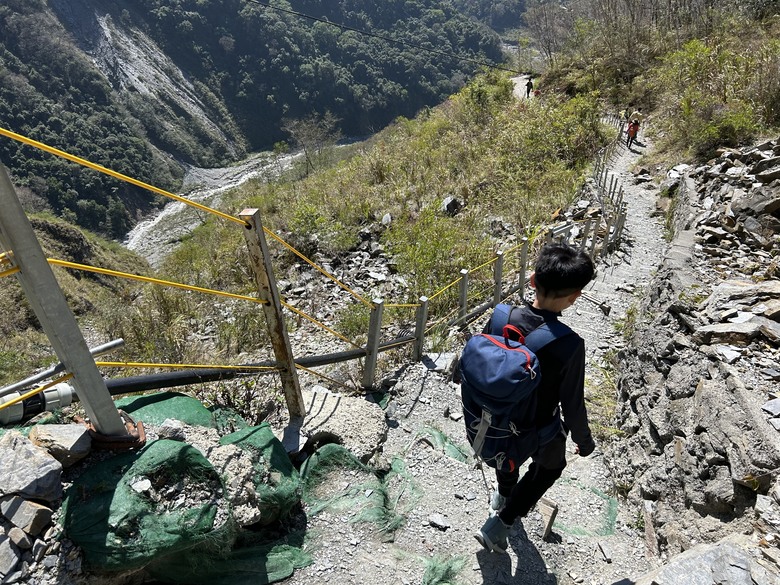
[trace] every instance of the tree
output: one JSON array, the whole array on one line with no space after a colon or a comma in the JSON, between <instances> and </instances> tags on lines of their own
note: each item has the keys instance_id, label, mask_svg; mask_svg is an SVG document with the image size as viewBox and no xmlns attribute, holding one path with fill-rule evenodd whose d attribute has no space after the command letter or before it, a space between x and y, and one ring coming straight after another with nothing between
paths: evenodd
<instances>
[{"instance_id":1,"label":"tree","mask_svg":"<svg viewBox=\"0 0 780 585\"><path fill-rule=\"evenodd\" d=\"M568 31L571 30L570 19L565 6L548 0L533 0L529 5L524 17L527 25L533 33L539 44L542 52L549 64L553 64L556 56L565 42L568 35Z\"/></svg>"},{"instance_id":2,"label":"tree","mask_svg":"<svg viewBox=\"0 0 780 585\"><path fill-rule=\"evenodd\" d=\"M304 176L308 176L310 172L320 167L326 160L327 154L331 147L335 145L341 137L340 131L338 129L339 120L327 111L321 116L315 113L301 119L285 119L282 123L283 130L289 134L293 147L301 150L304 157Z\"/></svg>"}]
</instances>

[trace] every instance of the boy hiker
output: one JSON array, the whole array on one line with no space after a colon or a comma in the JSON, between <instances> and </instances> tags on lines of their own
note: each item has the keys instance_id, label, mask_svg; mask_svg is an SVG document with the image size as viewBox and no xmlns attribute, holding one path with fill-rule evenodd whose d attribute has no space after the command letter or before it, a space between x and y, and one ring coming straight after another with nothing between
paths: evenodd
<instances>
[{"instance_id":1,"label":"boy hiker","mask_svg":"<svg viewBox=\"0 0 780 585\"><path fill-rule=\"evenodd\" d=\"M531 78L529 77L525 87L526 87L526 98L528 99L530 96L531 92L533 89L533 83Z\"/></svg>"},{"instance_id":2,"label":"boy hiker","mask_svg":"<svg viewBox=\"0 0 780 585\"><path fill-rule=\"evenodd\" d=\"M526 335L546 322L558 331L562 328L565 332L535 351L541 371L541 384L536 388L537 400L535 422L538 444L531 457L532 462L527 472L520 479L519 470L523 460L507 469L496 470L498 488L491 498L491 515L475 536L486 549L493 552L505 552L508 546L507 537L515 519L524 517L561 475L566 463L565 449L568 431L577 446L575 452L584 457L589 455L596 449L588 423L584 397L585 357L584 339L557 320L561 312L573 305L594 274L594 264L585 252L565 244L548 244L541 251L530 279L535 294L534 303L512 308L508 319ZM491 323L487 324L484 332L491 333Z\"/></svg>"}]
</instances>

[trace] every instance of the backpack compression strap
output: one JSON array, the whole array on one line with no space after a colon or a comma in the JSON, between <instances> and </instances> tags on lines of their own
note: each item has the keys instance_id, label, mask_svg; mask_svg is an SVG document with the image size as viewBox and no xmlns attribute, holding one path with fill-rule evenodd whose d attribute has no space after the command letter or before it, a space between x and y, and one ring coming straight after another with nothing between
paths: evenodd
<instances>
[{"instance_id":1,"label":"backpack compression strap","mask_svg":"<svg viewBox=\"0 0 780 585\"><path fill-rule=\"evenodd\" d=\"M492 414L488 411L483 409L480 422L476 430L476 434L472 444L472 453L476 460L481 451L484 443L487 432L491 425L492 421Z\"/></svg>"}]
</instances>

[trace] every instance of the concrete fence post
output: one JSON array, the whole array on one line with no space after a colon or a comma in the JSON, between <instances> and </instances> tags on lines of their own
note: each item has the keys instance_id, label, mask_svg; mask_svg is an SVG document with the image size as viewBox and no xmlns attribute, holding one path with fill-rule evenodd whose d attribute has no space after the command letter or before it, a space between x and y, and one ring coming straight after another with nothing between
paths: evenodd
<instances>
[{"instance_id":1,"label":"concrete fence post","mask_svg":"<svg viewBox=\"0 0 780 585\"><path fill-rule=\"evenodd\" d=\"M369 389L374 386L374 382L381 332L382 320L384 305L383 300L376 298L372 300L372 307L370 316L368 338L365 350L366 354L362 384L365 389Z\"/></svg>"},{"instance_id":2,"label":"concrete fence post","mask_svg":"<svg viewBox=\"0 0 780 585\"><path fill-rule=\"evenodd\" d=\"M29 221L19 201L6 169L0 164L0 242L7 252L12 254L14 263L20 270L16 275L23 291L60 361L68 372L73 375L73 383L77 394L95 430L102 435L128 437L129 432L121 418L110 394L89 350L76 320L54 275Z\"/></svg>"},{"instance_id":3,"label":"concrete fence post","mask_svg":"<svg viewBox=\"0 0 780 585\"><path fill-rule=\"evenodd\" d=\"M583 233L581 237L581 242L580 249L584 251L587 244L587 239L590 233L593 221L590 217L586 222L585 227Z\"/></svg>"},{"instance_id":4,"label":"concrete fence post","mask_svg":"<svg viewBox=\"0 0 780 585\"><path fill-rule=\"evenodd\" d=\"M496 260L494 266L494 290L492 306L494 307L501 302L503 294L503 277L504 255L503 251L498 251L496 254Z\"/></svg>"},{"instance_id":5,"label":"concrete fence post","mask_svg":"<svg viewBox=\"0 0 780 585\"><path fill-rule=\"evenodd\" d=\"M519 274L519 287L521 298L525 298L525 286L529 247L529 241L527 237L523 237L522 240L521 256Z\"/></svg>"},{"instance_id":6,"label":"concrete fence post","mask_svg":"<svg viewBox=\"0 0 780 585\"><path fill-rule=\"evenodd\" d=\"M413 360L419 362L422 358L424 349L425 331L427 323L429 306L429 299L423 295L419 300L419 305L416 311L415 338L413 349Z\"/></svg>"},{"instance_id":7,"label":"concrete fence post","mask_svg":"<svg viewBox=\"0 0 780 585\"><path fill-rule=\"evenodd\" d=\"M598 217L593 221L595 221L593 233L589 255L590 255L591 259L595 260L595 251L597 243L598 234L599 228L601 224L602 217Z\"/></svg>"},{"instance_id":8,"label":"concrete fence post","mask_svg":"<svg viewBox=\"0 0 780 585\"><path fill-rule=\"evenodd\" d=\"M600 252L602 258L606 257L609 249L610 239L612 228L616 218L614 213L607 216L606 229L605 234L603 240L603 246Z\"/></svg>"},{"instance_id":9,"label":"concrete fence post","mask_svg":"<svg viewBox=\"0 0 780 585\"><path fill-rule=\"evenodd\" d=\"M468 297L469 275L469 271L466 269L461 269L460 273L459 292L459 307L458 318L462 319L466 317L468 306Z\"/></svg>"},{"instance_id":10,"label":"concrete fence post","mask_svg":"<svg viewBox=\"0 0 780 585\"><path fill-rule=\"evenodd\" d=\"M276 360L281 369L280 376L290 417L305 417L306 409L301 391L296 368L283 314L280 297L274 276L272 264L265 237L259 209L245 209L238 216L247 223L243 231L249 254L249 259L258 289L258 297L265 302L262 306Z\"/></svg>"}]
</instances>

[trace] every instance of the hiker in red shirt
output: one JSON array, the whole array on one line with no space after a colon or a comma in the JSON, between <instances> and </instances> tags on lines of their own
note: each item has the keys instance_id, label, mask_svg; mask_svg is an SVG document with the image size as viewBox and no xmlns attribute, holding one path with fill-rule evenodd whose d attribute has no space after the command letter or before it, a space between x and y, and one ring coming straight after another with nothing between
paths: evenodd
<instances>
[{"instance_id":1,"label":"hiker in red shirt","mask_svg":"<svg viewBox=\"0 0 780 585\"><path fill-rule=\"evenodd\" d=\"M626 143L628 148L630 149L635 140L638 133L639 126L639 122L634 120L629 120L627 128L627 136Z\"/></svg>"}]
</instances>

